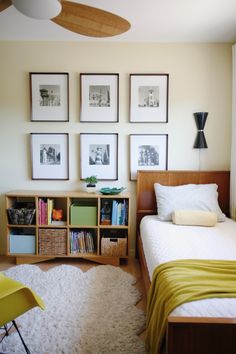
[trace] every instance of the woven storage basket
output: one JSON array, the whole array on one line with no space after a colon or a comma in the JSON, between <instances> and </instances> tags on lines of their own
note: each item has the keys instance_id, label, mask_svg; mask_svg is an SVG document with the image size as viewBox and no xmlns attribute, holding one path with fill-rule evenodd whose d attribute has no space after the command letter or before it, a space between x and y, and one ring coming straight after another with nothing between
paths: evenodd
<instances>
[{"instance_id":1,"label":"woven storage basket","mask_svg":"<svg viewBox=\"0 0 236 354\"><path fill-rule=\"evenodd\" d=\"M65 229L39 229L39 233L38 252L41 255L64 255L68 252L66 252L67 247L67 230Z\"/></svg>"},{"instance_id":2,"label":"woven storage basket","mask_svg":"<svg viewBox=\"0 0 236 354\"><path fill-rule=\"evenodd\" d=\"M102 237L101 240L101 255L106 256L123 256L123 257L127 255L127 238L110 238Z\"/></svg>"}]
</instances>

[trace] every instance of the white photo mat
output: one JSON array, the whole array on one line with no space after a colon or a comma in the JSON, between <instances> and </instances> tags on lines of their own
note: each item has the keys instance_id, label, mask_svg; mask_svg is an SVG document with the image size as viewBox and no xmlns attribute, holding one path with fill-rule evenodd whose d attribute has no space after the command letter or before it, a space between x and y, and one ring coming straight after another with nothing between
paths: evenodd
<instances>
[{"instance_id":1,"label":"white photo mat","mask_svg":"<svg viewBox=\"0 0 236 354\"><path fill-rule=\"evenodd\" d=\"M96 175L98 180L118 180L118 134L110 134L80 133L80 160L81 164L80 166L81 170L80 174L82 179L84 179L92 175Z\"/></svg>"},{"instance_id":2,"label":"white photo mat","mask_svg":"<svg viewBox=\"0 0 236 354\"><path fill-rule=\"evenodd\" d=\"M45 180L53 179L57 180L58 179L68 180L69 178L69 137L67 133L31 133L31 152L32 174L32 179L47 179Z\"/></svg>"},{"instance_id":3,"label":"white photo mat","mask_svg":"<svg viewBox=\"0 0 236 354\"><path fill-rule=\"evenodd\" d=\"M80 122L118 122L119 108L119 74L80 74Z\"/></svg>"},{"instance_id":4,"label":"white photo mat","mask_svg":"<svg viewBox=\"0 0 236 354\"><path fill-rule=\"evenodd\" d=\"M152 74L148 75L144 74L130 74L130 122L151 122L164 123L168 122L168 88L169 74Z\"/></svg>"},{"instance_id":5,"label":"white photo mat","mask_svg":"<svg viewBox=\"0 0 236 354\"><path fill-rule=\"evenodd\" d=\"M69 99L68 95L69 89L68 85L69 83L69 73L30 73L30 84L31 106L31 121L50 121L61 122L69 121Z\"/></svg>"},{"instance_id":6,"label":"white photo mat","mask_svg":"<svg viewBox=\"0 0 236 354\"><path fill-rule=\"evenodd\" d=\"M130 134L130 180L137 180L137 170L167 170L168 164L168 134Z\"/></svg>"}]
</instances>

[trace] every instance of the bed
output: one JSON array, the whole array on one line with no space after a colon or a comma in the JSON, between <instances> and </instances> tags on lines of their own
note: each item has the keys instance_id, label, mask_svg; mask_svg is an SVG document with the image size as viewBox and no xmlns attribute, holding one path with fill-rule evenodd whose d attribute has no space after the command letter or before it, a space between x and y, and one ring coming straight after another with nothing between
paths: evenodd
<instances>
[{"instance_id":1,"label":"bed","mask_svg":"<svg viewBox=\"0 0 236 354\"><path fill-rule=\"evenodd\" d=\"M138 171L137 182L137 250L146 291L148 293L155 266L177 259L208 258L216 260L221 259L229 259L236 262L236 226L235 222L227 218L225 222L217 223L216 227L208 228L208 232L204 236L204 227L178 226L177 242L175 241L176 233L172 222L163 222L157 220L156 196L154 190L154 183L159 183L166 186L179 186L189 184L208 184L215 183L218 187L218 195L219 206L225 215L229 216L229 193L230 175L229 171ZM163 350L167 354L231 354L236 353L236 298L222 299L218 302L214 299L199 300L193 303L193 310L188 308L192 304L184 304L172 311L169 316L165 334L165 345ZM165 237L156 242L156 234L170 234L169 240L166 245ZM229 234L228 246L224 248L222 241L222 234ZM147 241L146 230L151 228L152 232L151 243ZM193 243L189 248L189 232ZM180 246L180 237L184 243ZM199 235L203 235L200 240L198 245ZM204 241L209 246L204 247ZM212 243L214 247L209 247ZM180 253L183 248L184 252Z\"/></svg>"}]
</instances>

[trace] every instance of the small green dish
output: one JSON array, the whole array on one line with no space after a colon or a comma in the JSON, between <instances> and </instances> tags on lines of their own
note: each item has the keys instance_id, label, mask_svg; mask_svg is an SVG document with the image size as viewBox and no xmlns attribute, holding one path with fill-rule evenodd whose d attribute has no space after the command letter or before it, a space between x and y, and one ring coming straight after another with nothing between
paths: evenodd
<instances>
[{"instance_id":1,"label":"small green dish","mask_svg":"<svg viewBox=\"0 0 236 354\"><path fill-rule=\"evenodd\" d=\"M122 191L126 189L126 188L123 187L119 188L113 188L105 187L100 189L100 193L107 195L113 195L121 193Z\"/></svg>"}]
</instances>

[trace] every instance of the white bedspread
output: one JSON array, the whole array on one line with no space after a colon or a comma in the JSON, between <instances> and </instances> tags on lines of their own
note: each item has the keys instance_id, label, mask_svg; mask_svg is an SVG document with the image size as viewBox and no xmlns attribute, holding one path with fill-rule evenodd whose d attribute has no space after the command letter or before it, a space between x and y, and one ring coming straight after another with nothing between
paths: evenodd
<instances>
[{"instance_id":1,"label":"white bedspread","mask_svg":"<svg viewBox=\"0 0 236 354\"><path fill-rule=\"evenodd\" d=\"M184 226L176 225L171 222L167 222L159 221L156 216L146 216L141 220L140 230L142 242L150 278L152 280L152 275L155 268L159 264L178 259L211 259L236 260L236 223L230 219L227 218L225 222L219 223L214 227ZM177 316L234 317L236 317L236 299L206 299L184 304L176 308L171 314Z\"/></svg>"}]
</instances>

